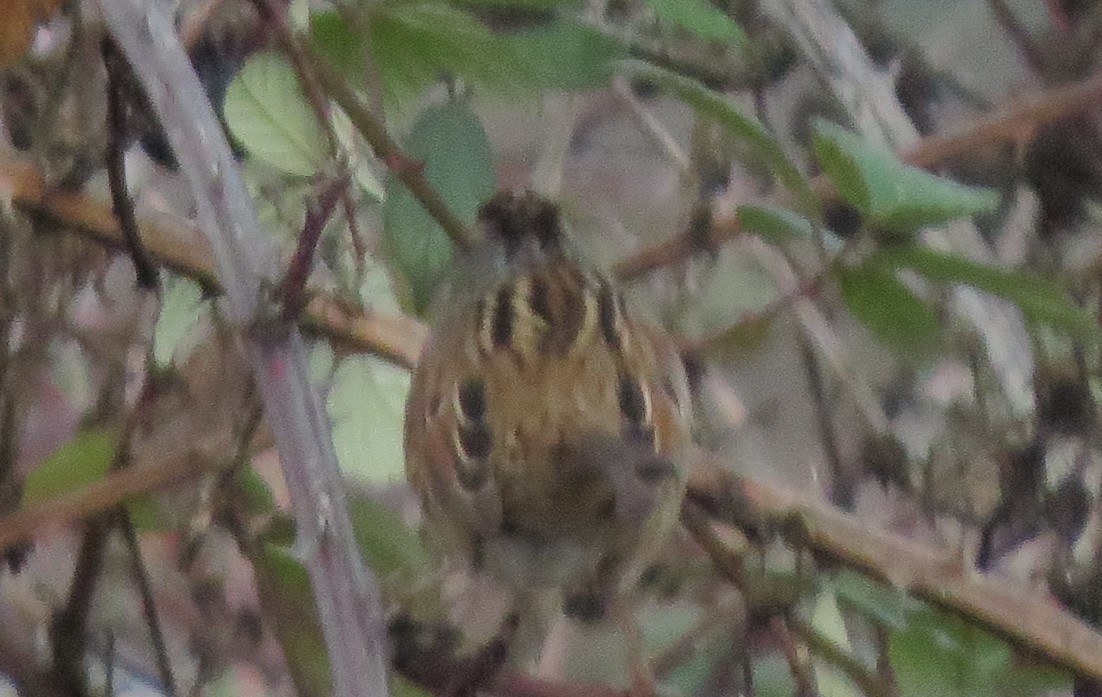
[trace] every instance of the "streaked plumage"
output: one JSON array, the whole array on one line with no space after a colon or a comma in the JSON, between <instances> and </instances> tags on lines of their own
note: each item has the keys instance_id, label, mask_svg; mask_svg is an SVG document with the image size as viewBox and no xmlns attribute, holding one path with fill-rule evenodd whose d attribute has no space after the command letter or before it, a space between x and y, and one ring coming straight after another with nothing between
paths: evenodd
<instances>
[{"instance_id":1,"label":"streaked plumage","mask_svg":"<svg viewBox=\"0 0 1102 697\"><path fill-rule=\"evenodd\" d=\"M480 219L488 237L485 244L462 259L438 298L434 326L415 371L406 411L405 444L408 479L422 500L427 529L447 553L463 557L518 591L552 586L563 590L567 598L605 598L637 573L676 521L684 479L680 461L689 441L689 399L683 370L673 342L663 331L641 321L606 277L564 251L556 208L533 194L501 194L482 207Z\"/></svg>"}]
</instances>

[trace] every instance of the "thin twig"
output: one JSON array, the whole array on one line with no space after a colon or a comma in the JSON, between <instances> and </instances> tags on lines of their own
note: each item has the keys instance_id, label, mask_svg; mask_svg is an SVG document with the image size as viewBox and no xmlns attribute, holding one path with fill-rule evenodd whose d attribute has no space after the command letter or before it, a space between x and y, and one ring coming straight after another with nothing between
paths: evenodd
<instances>
[{"instance_id":1,"label":"thin twig","mask_svg":"<svg viewBox=\"0 0 1102 697\"><path fill-rule=\"evenodd\" d=\"M159 271L142 242L135 217L133 201L129 194L125 168L125 151L128 143L127 112L127 66L110 39L104 38L102 44L102 55L107 74L107 131L106 164L113 209L134 267L138 287L146 290L155 291L159 288Z\"/></svg>"},{"instance_id":2,"label":"thin twig","mask_svg":"<svg viewBox=\"0 0 1102 697\"><path fill-rule=\"evenodd\" d=\"M817 356L813 347L805 336L801 336L799 343L806 371L810 395L815 414L821 442L827 464L831 472L830 499L832 504L844 510L852 510L855 494L855 477L844 468L835 433L833 417L834 410L827 400L827 385L819 365Z\"/></svg>"},{"instance_id":3,"label":"thin twig","mask_svg":"<svg viewBox=\"0 0 1102 697\"><path fill-rule=\"evenodd\" d=\"M276 35L289 58L316 119L323 129L332 157L336 161L340 175L338 179L349 182L354 179L349 163L349 158L343 147L334 127L330 107L302 45L295 37L284 3L273 0L252 0L254 6L275 30ZM338 190L345 212L357 268L362 273L366 259L366 251L359 236L353 211L355 207L351 188L346 185ZM288 278L297 272L302 278L302 285L297 295L298 302L287 302L294 296L287 293L294 285L285 281L284 288L284 319L297 318L303 306L301 288L305 285L306 275L293 269L294 260L302 260L309 228L307 223L298 243L298 249L287 274ZM319 208L326 211L330 208L325 199L327 188L319 198ZM327 213L321 217L326 220L330 217Z\"/></svg>"},{"instance_id":4,"label":"thin twig","mask_svg":"<svg viewBox=\"0 0 1102 697\"><path fill-rule=\"evenodd\" d=\"M133 575L141 600L144 619L148 628L156 662L163 683L162 688L169 697L178 695L177 686L151 588L151 583L139 547L135 528L129 512L124 506L115 507L113 514L104 517L103 534L109 533L116 525L121 531L130 556ZM140 422L145 418L156 395L155 381L148 372L144 377L139 394L129 412L120 434L111 465L110 472L128 469L132 464L131 450L133 438ZM148 365L152 364L151 348L146 359ZM148 343L152 344L151 336Z\"/></svg>"},{"instance_id":5,"label":"thin twig","mask_svg":"<svg viewBox=\"0 0 1102 697\"><path fill-rule=\"evenodd\" d=\"M1048 70L1047 62L1039 46L1012 11L1004 0L988 0L988 4L998 23L1009 36L1022 53L1027 62L1036 75L1045 75Z\"/></svg>"},{"instance_id":6,"label":"thin twig","mask_svg":"<svg viewBox=\"0 0 1102 697\"><path fill-rule=\"evenodd\" d=\"M131 560L131 571L141 599L142 610L145 623L150 632L150 639L158 669L163 684L162 689L169 697L173 697L179 693L169 657L164 634L156 607L151 581L142 556L134 523L126 509L121 509L116 522L121 532Z\"/></svg>"},{"instance_id":7,"label":"thin twig","mask_svg":"<svg viewBox=\"0 0 1102 697\"><path fill-rule=\"evenodd\" d=\"M647 136L663 155L665 160L673 166L684 182L691 177L690 159L683 149L661 123L642 103L636 96L628 80L622 74L613 78L612 91L627 109L629 115L635 123L640 132Z\"/></svg>"},{"instance_id":8,"label":"thin twig","mask_svg":"<svg viewBox=\"0 0 1102 697\"><path fill-rule=\"evenodd\" d=\"M474 239L465 224L459 220L436 191L429 184L422 174L421 167L406 156L399 145L390 136L383 124L336 70L315 53L307 53L321 85L348 115L354 125L367 141L378 159L385 163L388 167L440 226L458 249L468 249Z\"/></svg>"},{"instance_id":9,"label":"thin twig","mask_svg":"<svg viewBox=\"0 0 1102 697\"><path fill-rule=\"evenodd\" d=\"M299 84L319 124L324 132L332 155L339 157L341 152L340 142L333 127L329 105L301 45L295 38L287 13L286 4L272 0L251 0L252 4L273 29L281 45L286 53L299 80Z\"/></svg>"},{"instance_id":10,"label":"thin twig","mask_svg":"<svg viewBox=\"0 0 1102 697\"><path fill-rule=\"evenodd\" d=\"M290 261L281 288L283 315L285 321L296 322L307 302L306 284L313 265L314 255L322 233L339 199L346 195L349 181L348 177L337 177L325 182L313 203L308 206L302 230L298 237L295 251Z\"/></svg>"},{"instance_id":11,"label":"thin twig","mask_svg":"<svg viewBox=\"0 0 1102 697\"><path fill-rule=\"evenodd\" d=\"M876 651L876 670L879 681L888 687L892 693L898 693L898 687L890 655L891 630L884 624L877 622L874 628L874 640Z\"/></svg>"},{"instance_id":12,"label":"thin twig","mask_svg":"<svg viewBox=\"0 0 1102 697\"><path fill-rule=\"evenodd\" d=\"M87 643L87 625L95 592L103 567L108 528L103 516L87 521L81 540L65 605L55 616L51 625L50 637L52 650L54 679L69 693L75 695L90 695L86 672L84 668Z\"/></svg>"},{"instance_id":13,"label":"thin twig","mask_svg":"<svg viewBox=\"0 0 1102 697\"><path fill-rule=\"evenodd\" d=\"M726 636L735 639L736 644L746 643L744 633L746 618L745 604L740 597L733 602L720 603L718 607L711 608L697 624L655 655L650 662L654 674L660 678L665 677L679 667L697 657L705 640L724 630Z\"/></svg>"},{"instance_id":14,"label":"thin twig","mask_svg":"<svg viewBox=\"0 0 1102 697\"><path fill-rule=\"evenodd\" d=\"M851 654L840 647L799 617L789 616L788 621L789 628L806 643L811 651L842 671L854 684L858 686L866 697L897 697L897 693L890 685L886 685L875 671L864 665Z\"/></svg>"},{"instance_id":15,"label":"thin twig","mask_svg":"<svg viewBox=\"0 0 1102 697\"><path fill-rule=\"evenodd\" d=\"M856 403L871 430L879 435L889 430L889 421L875 392L864 375L855 369L842 341L838 337L831 324L810 298L803 295L803 288L792 266L784 256L757 238L747 240L747 250L772 277L783 297L794 297L793 310L800 323L805 335L817 354L841 382Z\"/></svg>"},{"instance_id":16,"label":"thin twig","mask_svg":"<svg viewBox=\"0 0 1102 697\"><path fill-rule=\"evenodd\" d=\"M790 630L788 618L779 615L771 618L769 624L772 634L780 646L789 666L789 671L796 683L795 694L799 697L817 697L818 693L815 676L809 653L805 644L798 640L797 636Z\"/></svg>"}]
</instances>

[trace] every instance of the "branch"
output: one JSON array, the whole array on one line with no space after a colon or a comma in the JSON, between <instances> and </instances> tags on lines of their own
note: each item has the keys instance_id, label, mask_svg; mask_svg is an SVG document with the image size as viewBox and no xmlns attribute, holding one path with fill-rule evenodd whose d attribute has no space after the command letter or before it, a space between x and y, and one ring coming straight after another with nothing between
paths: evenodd
<instances>
[{"instance_id":1,"label":"branch","mask_svg":"<svg viewBox=\"0 0 1102 697\"><path fill-rule=\"evenodd\" d=\"M842 106L865 139L894 147L913 144L917 138L917 131L896 97L893 81L889 74L876 68L853 32L827 0L767 0L762 6L763 10L794 37L806 58ZM956 286L951 291L951 311L966 322L982 340L1004 399L1014 418L1024 420L1033 415L1033 351L1020 310L1006 301L983 294L969 286ZM928 229L923 235L925 242L934 248L947 249L984 263L995 263L993 252L970 221L951 223L946 229Z\"/></svg>"},{"instance_id":2,"label":"branch","mask_svg":"<svg viewBox=\"0 0 1102 697\"><path fill-rule=\"evenodd\" d=\"M83 235L108 246L124 248L125 241L110 207L86 194L49 188L37 167L27 158L0 148L0 191L8 192L17 206L28 211L61 221L61 227ZM409 368L415 362L425 331L423 325L408 317L371 313L366 315L346 307L337 300L328 296L316 295L309 300L300 322L304 329L329 338L351 350L374 353ZM144 211L137 221L144 245L154 261L199 283L210 293L222 294L209 244L190 221L179 216Z\"/></svg>"},{"instance_id":3,"label":"branch","mask_svg":"<svg viewBox=\"0 0 1102 697\"><path fill-rule=\"evenodd\" d=\"M1102 96L1102 73L1082 81L1059 87L1001 108L976 121L946 133L931 136L899 152L900 160L922 168L934 168L949 160L991 145L1018 140L1041 126L1081 112L1097 104ZM10 192L14 203L23 209L59 220L66 228L107 245L121 247L125 243L110 208L82 193L48 189L39 170L28 158L0 148L0 191ZM303 328L333 339L350 349L378 354L408 368L414 364L425 327L410 318L372 314L365 316L344 307L334 299L319 295L313 298L302 320ZM202 284L209 291L222 293L208 244L188 220L172 215L145 211L138 222L143 240L155 261ZM698 236L680 235L616 263L615 274L624 281L639 278L656 269L680 263L701 249ZM716 248L743 233L736 217L714 217L707 243ZM827 199L837 195L822 176L814 179L814 189Z\"/></svg>"},{"instance_id":4,"label":"branch","mask_svg":"<svg viewBox=\"0 0 1102 697\"><path fill-rule=\"evenodd\" d=\"M722 534L711 525L702 524L701 510L720 511L720 519L735 511L743 523L777 523L798 524L801 532L799 543L822 556L898 588L982 626L1014 644L1080 676L1102 679L1102 635L1058 605L1054 599L1039 597L1037 591L961 568L960 562L951 555L885 531L873 529L858 518L811 499L764 482L739 479L730 474L726 463L701 460L701 467L692 472L682 518L720 569L738 569L737 552L726 548Z\"/></svg>"},{"instance_id":5,"label":"branch","mask_svg":"<svg viewBox=\"0 0 1102 697\"><path fill-rule=\"evenodd\" d=\"M1019 141L1046 125L1080 113L1097 105L1102 97L1102 72L1082 81L1055 88L1002 107L972 122L950 130L946 133L929 136L898 151L901 162L927 169L933 169L955 158L969 154L990 146ZM640 277L653 270L685 260L701 248L695 236L682 234L666 242L649 248L618 263L615 270L621 278L630 279ZM738 236L742 231L735 217L714 219L707 243L718 246ZM837 193L821 174L812 180L812 188L826 201L837 199Z\"/></svg>"},{"instance_id":6,"label":"branch","mask_svg":"<svg viewBox=\"0 0 1102 697\"><path fill-rule=\"evenodd\" d=\"M409 159L387 132L383 123L348 85L343 77L323 59L315 53L306 52L320 84L346 113L356 128L369 144L376 157L385 164L436 221L458 249L466 249L471 245L473 238L466 225L458 219L437 192L422 175L421 167Z\"/></svg>"},{"instance_id":7,"label":"branch","mask_svg":"<svg viewBox=\"0 0 1102 697\"><path fill-rule=\"evenodd\" d=\"M326 415L310 380L304 343L297 327L279 324L261 289L273 287L274 248L267 244L224 136L174 30L172 21L159 5L137 0L101 0L100 6L111 35L132 66L162 124L194 196L197 221L214 254L229 316L239 324L269 425L274 435L295 516L298 551L310 578L338 697L387 695L385 630L378 582L360 559L346 508L343 486Z\"/></svg>"}]
</instances>

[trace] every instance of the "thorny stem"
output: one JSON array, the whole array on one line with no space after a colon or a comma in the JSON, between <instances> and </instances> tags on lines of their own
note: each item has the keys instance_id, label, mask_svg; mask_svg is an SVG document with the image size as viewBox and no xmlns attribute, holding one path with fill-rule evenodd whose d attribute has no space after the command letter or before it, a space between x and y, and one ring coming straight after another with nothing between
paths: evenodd
<instances>
[{"instance_id":1,"label":"thorny stem","mask_svg":"<svg viewBox=\"0 0 1102 697\"><path fill-rule=\"evenodd\" d=\"M274 250L266 241L217 119L178 40L172 22L161 6L138 0L101 0L100 6L112 37L127 57L167 135L194 196L197 222L212 247L230 318L244 328L245 347L276 443L296 520L297 549L311 582L337 697L383 696L388 694L384 624L379 585L360 558L350 522L328 420L310 377L303 339L294 325L286 325L266 302L262 287L273 287Z\"/></svg>"}]
</instances>

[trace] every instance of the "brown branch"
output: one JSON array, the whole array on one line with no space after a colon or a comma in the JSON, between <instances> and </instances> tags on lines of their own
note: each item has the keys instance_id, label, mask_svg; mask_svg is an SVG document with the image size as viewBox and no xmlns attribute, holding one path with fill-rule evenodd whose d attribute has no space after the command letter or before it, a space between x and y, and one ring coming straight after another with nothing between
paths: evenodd
<instances>
[{"instance_id":1,"label":"brown branch","mask_svg":"<svg viewBox=\"0 0 1102 697\"><path fill-rule=\"evenodd\" d=\"M316 191L314 200L307 208L304 223L297 240L295 252L292 256L281 285L283 320L290 322L296 322L306 303L306 287L309 276L312 271L317 245L339 199L346 196L350 178L346 176L338 176L322 182Z\"/></svg>"},{"instance_id":2,"label":"brown branch","mask_svg":"<svg viewBox=\"0 0 1102 697\"><path fill-rule=\"evenodd\" d=\"M1029 97L1009 106L1003 107L961 128L942 135L935 135L925 138L911 147L903 149L899 154L902 161L917 167L931 168L955 157L973 152L987 146L1016 141L1042 126L1077 114L1097 105L1102 97L1102 72L1088 78L1046 91L1034 97Z\"/></svg>"},{"instance_id":3,"label":"brown branch","mask_svg":"<svg viewBox=\"0 0 1102 697\"><path fill-rule=\"evenodd\" d=\"M1054 88L999 109L966 125L943 134L929 136L898 152L900 160L913 166L932 169L954 158L991 146L1021 140L1042 126L1082 112L1098 104L1102 95L1102 72L1081 81ZM625 280L637 278L655 269L682 261L701 249L691 234L686 232L619 262L615 267L616 275ZM718 246L742 233L736 217L715 220L709 235L710 244ZM812 189L824 200L834 199L838 195L826 178L820 175L812 180Z\"/></svg>"},{"instance_id":4,"label":"brown branch","mask_svg":"<svg viewBox=\"0 0 1102 697\"><path fill-rule=\"evenodd\" d=\"M988 145L1017 140L1034 127L1076 114L1096 104L1102 94L1102 73L1083 81L1057 88L1003 109L949 134L931 136L899 153L903 162L930 169L952 158ZM30 160L8 151L0 151L0 190L9 191L17 207L54 218L68 228L111 246L121 246L124 242L110 208L82 194L48 189L40 172ZM409 368L415 362L424 333L423 325L410 318L358 313L323 295L311 299L302 321L304 328L337 341L349 349L376 353ZM156 262L196 280L212 292L221 292L207 242L187 219L167 214L156 215L146 212L138 222L147 249ZM613 271L627 281L688 258L700 248L697 238L685 233L618 263ZM714 218L707 243L718 246L742 233L736 217ZM824 178L816 178L816 190L825 196L831 195Z\"/></svg>"},{"instance_id":5,"label":"brown branch","mask_svg":"<svg viewBox=\"0 0 1102 697\"><path fill-rule=\"evenodd\" d=\"M1004 639L1079 675L1102 680L1102 635L1058 605L1055 600L1038 597L1037 591L960 568L959 560L938 550L868 526L855 517L808 498L762 482L737 479L725 471L723 464L702 460L690 477L689 492L682 512L683 520L696 513L691 509L698 505L722 516L737 513L745 525L771 522L797 523L802 531L801 542L818 554L905 591L983 626ZM713 535L712 526L686 525L694 535ZM723 555L722 545L713 540L704 545L712 556ZM723 564L738 564L734 559Z\"/></svg>"},{"instance_id":6,"label":"brown branch","mask_svg":"<svg viewBox=\"0 0 1102 697\"><path fill-rule=\"evenodd\" d=\"M0 149L0 190L9 195L16 206L28 212L45 216L100 243L115 247L123 247L124 240L111 207L80 192L69 192L50 187L41 172L30 159L7 149ZM193 279L212 292L221 292L209 245L189 220L169 214L156 214L146 211L138 218L139 229L147 250L156 262Z\"/></svg>"},{"instance_id":7,"label":"brown branch","mask_svg":"<svg viewBox=\"0 0 1102 697\"><path fill-rule=\"evenodd\" d=\"M786 616L776 615L770 619L769 626L772 633L779 645L789 667L789 671L795 683L794 694L798 697L818 697L819 693L816 680L807 647L799 641L790 628Z\"/></svg>"},{"instance_id":8,"label":"brown branch","mask_svg":"<svg viewBox=\"0 0 1102 697\"><path fill-rule=\"evenodd\" d=\"M27 211L57 220L67 229L112 247L123 247L124 240L110 207L84 194L50 189L36 166L28 159L9 151L0 150L0 191L8 192L16 205ZM374 353L407 367L415 363L425 331L422 324L408 317L376 313L364 314L346 307L333 298L317 295L308 301L302 320L305 329L334 340L346 349ZM138 221L144 245L153 260L200 283L209 293L220 293L222 289L207 241L188 220L176 215L145 212Z\"/></svg>"},{"instance_id":9,"label":"brown branch","mask_svg":"<svg viewBox=\"0 0 1102 697\"><path fill-rule=\"evenodd\" d=\"M79 490L48 499L24 508L0 518L0 550L5 550L76 522L89 518L137 497L183 484L202 472L214 470L219 466L216 462L193 453L185 453L172 458L158 457L157 463L145 463L105 475L102 479Z\"/></svg>"}]
</instances>

